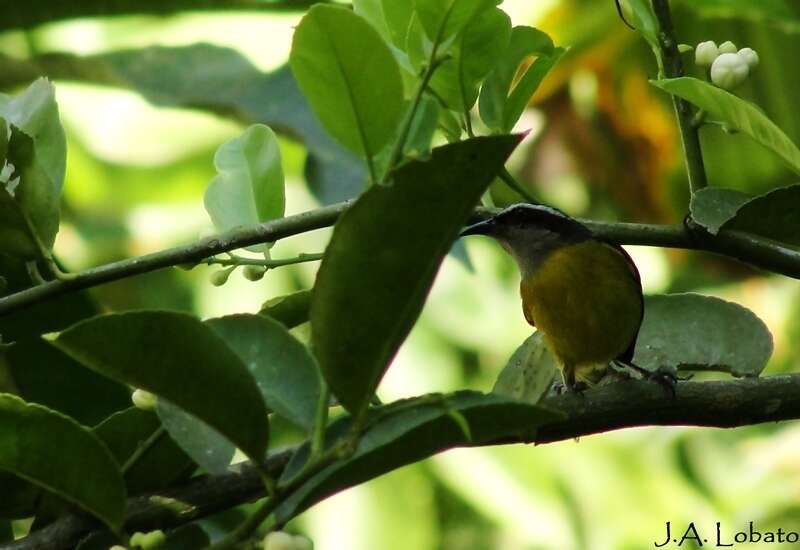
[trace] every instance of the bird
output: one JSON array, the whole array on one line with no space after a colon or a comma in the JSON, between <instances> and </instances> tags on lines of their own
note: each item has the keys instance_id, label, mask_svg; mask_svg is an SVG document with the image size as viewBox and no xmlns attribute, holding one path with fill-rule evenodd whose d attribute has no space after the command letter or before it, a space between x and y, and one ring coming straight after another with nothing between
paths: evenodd
<instances>
[{"instance_id":1,"label":"bird","mask_svg":"<svg viewBox=\"0 0 800 550\"><path fill-rule=\"evenodd\" d=\"M528 323L543 333L544 342L562 373L563 385L568 391L580 391L599 382L606 373L610 364L625 365L646 376L649 372L633 364L633 355L644 312L644 301L640 274L632 258L622 247L599 238L586 225L556 209L545 205L517 204L507 208L489 218L465 227L459 236L482 235L495 239L516 261L521 275L520 290L523 314Z\"/></svg>"}]
</instances>

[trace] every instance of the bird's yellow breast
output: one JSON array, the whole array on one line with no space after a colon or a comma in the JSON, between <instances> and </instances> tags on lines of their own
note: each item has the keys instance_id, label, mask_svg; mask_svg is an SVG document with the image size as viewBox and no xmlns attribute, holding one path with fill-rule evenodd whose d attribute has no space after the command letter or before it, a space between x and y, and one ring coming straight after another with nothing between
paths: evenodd
<instances>
[{"instance_id":1,"label":"bird's yellow breast","mask_svg":"<svg viewBox=\"0 0 800 550\"><path fill-rule=\"evenodd\" d=\"M640 282L624 254L612 246L596 241L585 241L580 243L566 246L553 252L536 271L521 281L521 294L526 318L544 333L546 342L564 369L574 369L580 378L580 370L606 363L622 355L636 337L641 321L643 306Z\"/></svg>"}]
</instances>

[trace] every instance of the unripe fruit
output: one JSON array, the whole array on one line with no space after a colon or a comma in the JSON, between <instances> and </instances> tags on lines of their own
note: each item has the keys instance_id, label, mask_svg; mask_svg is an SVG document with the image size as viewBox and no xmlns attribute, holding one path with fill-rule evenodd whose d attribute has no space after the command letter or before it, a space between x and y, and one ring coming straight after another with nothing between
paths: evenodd
<instances>
[{"instance_id":1,"label":"unripe fruit","mask_svg":"<svg viewBox=\"0 0 800 550\"><path fill-rule=\"evenodd\" d=\"M735 44L730 41L727 41L719 45L719 54L730 53L737 53L737 48Z\"/></svg>"},{"instance_id":2,"label":"unripe fruit","mask_svg":"<svg viewBox=\"0 0 800 550\"><path fill-rule=\"evenodd\" d=\"M228 280L233 268L229 268L227 269L219 270L212 273L210 277L210 281L212 285L219 287L223 286Z\"/></svg>"},{"instance_id":3,"label":"unripe fruit","mask_svg":"<svg viewBox=\"0 0 800 550\"><path fill-rule=\"evenodd\" d=\"M147 533L137 532L132 535L130 539L130 545L134 547L138 546L146 550L153 549L163 544L166 540L166 536L162 530L155 530Z\"/></svg>"},{"instance_id":4,"label":"unripe fruit","mask_svg":"<svg viewBox=\"0 0 800 550\"><path fill-rule=\"evenodd\" d=\"M243 273L244 276L247 280L255 282L261 280L264 276L266 272L266 268L262 266L249 265L244 268Z\"/></svg>"},{"instance_id":5,"label":"unripe fruit","mask_svg":"<svg viewBox=\"0 0 800 550\"><path fill-rule=\"evenodd\" d=\"M720 54L719 50L715 42L711 41L706 41L698 44L695 51L695 62L698 66L707 67L711 66L714 61Z\"/></svg>"},{"instance_id":6,"label":"unripe fruit","mask_svg":"<svg viewBox=\"0 0 800 550\"><path fill-rule=\"evenodd\" d=\"M714 62L711 67L711 79L714 84L723 89L730 90L738 86L746 79L749 74L749 68L747 62L736 53L723 53Z\"/></svg>"},{"instance_id":7,"label":"unripe fruit","mask_svg":"<svg viewBox=\"0 0 800 550\"><path fill-rule=\"evenodd\" d=\"M137 389L132 394L131 398L135 407L147 411L151 411L155 409L157 402L157 396L145 390Z\"/></svg>"},{"instance_id":8,"label":"unripe fruit","mask_svg":"<svg viewBox=\"0 0 800 550\"><path fill-rule=\"evenodd\" d=\"M294 537L287 533L278 531L276 532L272 532L266 535L263 541L263 550L294 550Z\"/></svg>"},{"instance_id":9,"label":"unripe fruit","mask_svg":"<svg viewBox=\"0 0 800 550\"><path fill-rule=\"evenodd\" d=\"M750 70L754 69L758 66L760 61L757 52L751 48L743 48L738 51L738 55L745 60Z\"/></svg>"}]
</instances>

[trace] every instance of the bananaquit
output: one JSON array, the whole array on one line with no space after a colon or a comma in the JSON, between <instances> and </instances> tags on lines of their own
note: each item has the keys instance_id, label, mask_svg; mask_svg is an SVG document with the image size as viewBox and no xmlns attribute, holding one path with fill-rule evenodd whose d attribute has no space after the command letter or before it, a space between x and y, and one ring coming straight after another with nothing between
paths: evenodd
<instances>
[{"instance_id":1,"label":"bananaquit","mask_svg":"<svg viewBox=\"0 0 800 550\"><path fill-rule=\"evenodd\" d=\"M600 240L583 224L553 208L539 205L520 204L508 208L488 219L465 228L460 235L485 235L496 239L515 259L522 275L520 289L524 316L528 322L543 332L544 340L562 371L565 386L569 390L596 383L605 373L610 362L634 367L638 371L644 370L631 364L636 340L643 317L643 298L640 276L631 258L621 247Z\"/></svg>"}]
</instances>

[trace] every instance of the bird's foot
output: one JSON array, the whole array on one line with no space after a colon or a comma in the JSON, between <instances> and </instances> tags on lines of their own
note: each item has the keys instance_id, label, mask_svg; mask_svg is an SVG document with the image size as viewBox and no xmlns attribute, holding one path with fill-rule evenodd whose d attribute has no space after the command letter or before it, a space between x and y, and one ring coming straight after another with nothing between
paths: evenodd
<instances>
[{"instance_id":1,"label":"bird's foot","mask_svg":"<svg viewBox=\"0 0 800 550\"><path fill-rule=\"evenodd\" d=\"M620 374L625 373L630 377L631 372L636 373L637 378L655 382L663 388L675 398L676 396L676 386L678 381L688 379L679 377L674 369L667 367L660 367L655 371L643 368L631 362L613 361L611 364L613 371Z\"/></svg>"},{"instance_id":2,"label":"bird's foot","mask_svg":"<svg viewBox=\"0 0 800 550\"><path fill-rule=\"evenodd\" d=\"M589 387L587 384L581 381L577 381L572 384L568 384L562 381L555 381L552 386L551 390L555 395L574 394L583 397L585 392Z\"/></svg>"}]
</instances>

